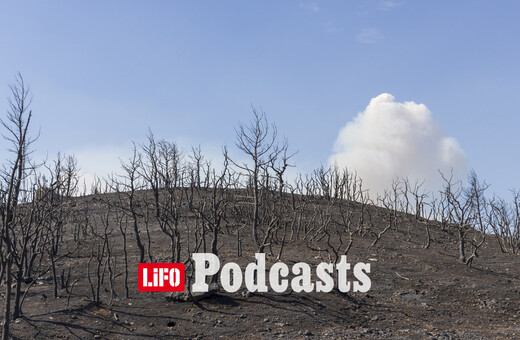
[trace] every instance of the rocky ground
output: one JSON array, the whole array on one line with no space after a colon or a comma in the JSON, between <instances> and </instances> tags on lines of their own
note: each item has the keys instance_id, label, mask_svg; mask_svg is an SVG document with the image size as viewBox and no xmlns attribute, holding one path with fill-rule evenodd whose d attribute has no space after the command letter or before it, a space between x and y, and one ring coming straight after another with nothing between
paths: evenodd
<instances>
[{"instance_id":1,"label":"rocky ground","mask_svg":"<svg viewBox=\"0 0 520 340\"><path fill-rule=\"evenodd\" d=\"M492 235L471 268L458 262L456 243L453 236L434 226L430 249L424 249L425 232L423 228L412 228L409 240L404 226L398 230L389 230L375 246L371 246L373 237L356 237L349 253L349 262L371 262L372 289L366 293L299 293L289 292L282 294L273 293L249 294L242 290L236 293L219 292L199 301L171 301L166 293L142 293L137 291L137 260L135 243L129 239L132 253L130 272L130 298L123 298L122 277L118 276L116 290L118 294L111 302L105 286L100 305L93 303L87 280L79 280L70 294L62 290L56 300L52 295L52 281L43 276L33 284L24 304L24 317L14 321L12 328L14 337L20 339L62 338L67 339L154 339L186 338L201 339L228 338L262 338L337 339L350 338L399 339L403 338L418 339L426 338L443 339L487 339L520 337L520 262L518 256L501 253ZM307 248L303 241L287 244L282 260L289 265L301 261L316 264L325 260ZM87 239L84 248L73 257L66 259L62 266L72 268L72 278L84 277L90 252ZM245 245L243 257L237 258L234 247L221 246L219 255L222 262L233 261L243 266L254 260L253 249ZM150 230L152 238L152 249L157 259L167 258L169 244L157 226L152 225ZM224 233L220 239L222 245L235 244L235 237ZM84 198L79 204L96 206L95 200ZM268 268L273 262L273 257L267 256Z\"/></svg>"}]
</instances>

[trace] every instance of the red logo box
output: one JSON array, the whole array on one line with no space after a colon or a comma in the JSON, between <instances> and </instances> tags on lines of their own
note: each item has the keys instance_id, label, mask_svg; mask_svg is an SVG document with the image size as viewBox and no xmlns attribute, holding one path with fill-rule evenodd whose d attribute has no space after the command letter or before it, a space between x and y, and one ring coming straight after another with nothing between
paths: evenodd
<instances>
[{"instance_id":1,"label":"red logo box","mask_svg":"<svg viewBox=\"0 0 520 340\"><path fill-rule=\"evenodd\" d=\"M141 292L180 292L185 290L185 267L184 263L138 263L138 290Z\"/></svg>"}]
</instances>

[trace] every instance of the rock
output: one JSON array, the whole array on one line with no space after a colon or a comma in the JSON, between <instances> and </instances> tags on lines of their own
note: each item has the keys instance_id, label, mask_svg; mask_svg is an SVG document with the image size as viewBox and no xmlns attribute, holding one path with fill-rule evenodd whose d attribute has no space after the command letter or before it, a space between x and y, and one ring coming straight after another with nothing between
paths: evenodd
<instances>
[{"instance_id":1,"label":"rock","mask_svg":"<svg viewBox=\"0 0 520 340\"><path fill-rule=\"evenodd\" d=\"M243 293L241 293L243 297L249 298L254 295L252 294L254 293L249 292L251 291L245 290L243 291L241 292Z\"/></svg>"},{"instance_id":2,"label":"rock","mask_svg":"<svg viewBox=\"0 0 520 340\"><path fill-rule=\"evenodd\" d=\"M489 309L497 308L497 306L496 306L498 301L496 299L493 299L489 300L482 300L479 302L481 310L484 307L491 308Z\"/></svg>"},{"instance_id":3,"label":"rock","mask_svg":"<svg viewBox=\"0 0 520 340\"><path fill-rule=\"evenodd\" d=\"M165 296L166 300L169 301L187 302L188 301L198 301L203 299L208 298L214 295L220 291L220 287L217 283L213 283L209 285L209 292L194 292L190 294L189 292L175 292Z\"/></svg>"},{"instance_id":4,"label":"rock","mask_svg":"<svg viewBox=\"0 0 520 340\"><path fill-rule=\"evenodd\" d=\"M169 321L167 324L168 327L173 327L177 324L173 321Z\"/></svg>"}]
</instances>

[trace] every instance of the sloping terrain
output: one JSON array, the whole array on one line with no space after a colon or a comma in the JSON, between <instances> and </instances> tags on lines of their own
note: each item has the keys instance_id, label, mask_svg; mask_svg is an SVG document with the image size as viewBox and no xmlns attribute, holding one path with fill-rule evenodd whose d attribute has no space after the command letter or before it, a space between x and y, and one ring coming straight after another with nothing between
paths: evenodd
<instances>
[{"instance_id":1,"label":"sloping terrain","mask_svg":"<svg viewBox=\"0 0 520 340\"><path fill-rule=\"evenodd\" d=\"M372 287L368 293L341 293L335 290L329 293L275 293L247 294L244 289L236 293L219 292L201 301L170 301L165 293L142 293L137 291L137 276L138 250L130 228L127 235L129 259L129 298L124 297L123 238L106 202L115 199L107 194L74 199L75 217L89 212L92 225L101 225L103 216L109 216L113 255L114 293L108 284L109 269L103 266L105 278L100 287L100 304L94 303L86 266L93 263L96 250L93 237L82 235L78 249L61 260L58 271L68 279L68 288L59 290L58 298L53 298L53 280L49 274L23 286L32 285L23 304L24 316L13 322L12 331L15 338L113 339L180 338L212 339L217 338L389 338L484 339L520 337L520 272L518 256L502 253L491 234L471 267L458 262L456 238L450 231L444 231L434 222L431 226L431 243L429 249L424 248L426 235L424 227L404 219L394 228L390 228L373 247L374 235L370 233L358 233L353 236L352 247L348 253L349 263L370 262ZM222 263L229 261L237 262L243 268L254 259L255 250L249 228L242 229L242 256L237 256L237 237L231 220L229 228L222 228L218 236L218 253ZM289 265L302 261L315 265L329 259L326 253L310 250L305 239L286 240L281 260ZM169 262L170 241L155 223L149 222L150 249L154 262ZM180 231L185 245L188 230L194 222L185 215L180 224ZM275 248L273 257L267 249L267 269L274 263L278 252ZM148 237L141 220L141 235L146 242ZM66 241L73 247L72 235L65 235Z\"/></svg>"}]
</instances>

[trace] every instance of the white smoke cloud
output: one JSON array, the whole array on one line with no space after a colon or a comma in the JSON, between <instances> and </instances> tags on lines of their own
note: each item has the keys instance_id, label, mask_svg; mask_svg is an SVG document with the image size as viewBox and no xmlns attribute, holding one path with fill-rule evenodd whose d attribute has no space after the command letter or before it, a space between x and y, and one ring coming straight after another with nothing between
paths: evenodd
<instances>
[{"instance_id":1,"label":"white smoke cloud","mask_svg":"<svg viewBox=\"0 0 520 340\"><path fill-rule=\"evenodd\" d=\"M373 192L382 192L385 188L389 188L395 178L408 178L412 181L416 180L425 181L425 187L429 190L439 190L442 183L442 179L438 171L449 173L453 168L454 178L464 178L467 171L467 157L455 139L444 135L442 129L434 120L431 113L425 105L412 102L396 102L394 97L386 92L372 99L364 111L359 113L353 121L347 123L341 130L334 146L334 154L330 157L329 162L356 171L363 180L363 186Z\"/></svg>"}]
</instances>

